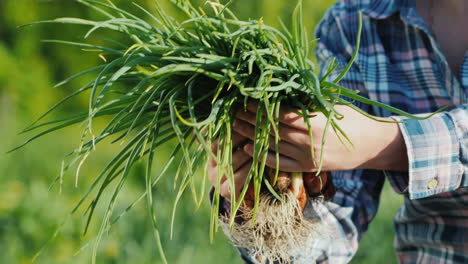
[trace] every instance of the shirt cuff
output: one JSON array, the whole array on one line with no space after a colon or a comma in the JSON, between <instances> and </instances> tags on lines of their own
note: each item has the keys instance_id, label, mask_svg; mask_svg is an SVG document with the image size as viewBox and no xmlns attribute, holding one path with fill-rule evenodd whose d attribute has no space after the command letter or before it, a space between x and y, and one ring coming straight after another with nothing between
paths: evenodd
<instances>
[{"instance_id":1,"label":"shirt cuff","mask_svg":"<svg viewBox=\"0 0 468 264\"><path fill-rule=\"evenodd\" d=\"M454 190L460 186L463 174L463 167L460 161L460 143L457 136L455 124L449 114L445 113L439 113L428 119L422 120L409 119L405 117L397 116L391 117L395 120L400 122L399 126L406 145L409 164L407 173L388 171L384 172L394 190L398 193L409 194L409 199L417 199L424 198L429 196Z\"/></svg>"}]
</instances>

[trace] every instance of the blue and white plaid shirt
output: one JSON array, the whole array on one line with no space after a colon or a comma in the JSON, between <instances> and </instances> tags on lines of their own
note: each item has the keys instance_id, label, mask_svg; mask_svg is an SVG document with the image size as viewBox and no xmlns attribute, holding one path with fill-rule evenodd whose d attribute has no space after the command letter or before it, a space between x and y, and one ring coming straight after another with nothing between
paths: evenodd
<instances>
[{"instance_id":1,"label":"blue and white plaid shirt","mask_svg":"<svg viewBox=\"0 0 468 264\"><path fill-rule=\"evenodd\" d=\"M315 33L319 40L316 54L322 70L326 69L331 59L335 58L344 66L350 59L356 43L359 10L363 11L363 28L359 55L351 70L339 84L352 89L359 90L361 94L371 99L391 105L414 114L433 112L447 105L449 110L424 121L410 120L400 117L393 118L407 121L400 125L407 146L409 161L409 173L386 172L373 170L361 170L333 172L333 180L338 192L332 201L316 208L326 224L332 227L335 239L316 242L312 250L305 254L316 255L318 250L322 256L319 263L348 263L356 251L359 240L378 210L379 195L386 177L396 191L406 197L404 203L395 217L396 247L398 260L402 263L468 263L468 59L468 52L465 56L459 80L451 70L435 39L416 10L414 0L347 0L336 3L325 15ZM380 108L358 105L369 113L379 116L391 116L390 112ZM242 249L244 259L248 262L253 262Z\"/></svg>"}]
</instances>

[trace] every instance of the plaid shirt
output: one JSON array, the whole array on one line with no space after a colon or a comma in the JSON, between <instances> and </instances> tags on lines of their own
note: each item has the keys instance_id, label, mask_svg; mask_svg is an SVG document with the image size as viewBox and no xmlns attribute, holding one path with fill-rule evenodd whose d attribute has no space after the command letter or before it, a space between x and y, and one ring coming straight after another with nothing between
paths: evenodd
<instances>
[{"instance_id":1,"label":"plaid shirt","mask_svg":"<svg viewBox=\"0 0 468 264\"><path fill-rule=\"evenodd\" d=\"M332 201L310 207L306 210L314 210L331 229L332 239L311 240L310 250L304 251L311 260L320 254L319 263L347 263L357 250L358 242L376 213L383 183L386 177L396 191L406 197L395 219L397 257L401 263L468 263L468 104L468 52L463 62L460 81L453 74L434 37L416 11L414 1L408 0L346 0L337 3L326 13L315 34L319 40L316 52L322 70L326 69L331 59L336 58L343 66L348 62L355 47L359 11L363 11L363 30L358 58L350 71L340 84L352 89L359 90L361 94L371 99L391 105L414 114L433 112L446 105L450 109L424 121L410 120L400 117L392 117L406 122L399 124L407 146L409 161L409 173L400 173L371 170L361 170L333 172L333 180L338 192ZM357 105L368 112L378 116L392 116L387 110L365 105ZM246 250L240 250L245 261L254 262L248 255Z\"/></svg>"}]
</instances>

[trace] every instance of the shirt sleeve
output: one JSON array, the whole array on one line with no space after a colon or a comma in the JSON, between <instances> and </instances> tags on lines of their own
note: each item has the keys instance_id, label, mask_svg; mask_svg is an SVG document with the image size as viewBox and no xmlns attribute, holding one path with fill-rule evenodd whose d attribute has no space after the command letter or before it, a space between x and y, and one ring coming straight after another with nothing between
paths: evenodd
<instances>
[{"instance_id":1,"label":"shirt sleeve","mask_svg":"<svg viewBox=\"0 0 468 264\"><path fill-rule=\"evenodd\" d=\"M392 117L398 121L402 121L399 125L407 148L407 153L409 161L409 171L406 173L385 171L385 173L395 191L401 193L408 194L410 199L417 199L455 190L459 188L468 186L467 174L468 170L468 105L463 105L451 111L439 113L425 120L416 120L398 116Z\"/></svg>"}]
</instances>

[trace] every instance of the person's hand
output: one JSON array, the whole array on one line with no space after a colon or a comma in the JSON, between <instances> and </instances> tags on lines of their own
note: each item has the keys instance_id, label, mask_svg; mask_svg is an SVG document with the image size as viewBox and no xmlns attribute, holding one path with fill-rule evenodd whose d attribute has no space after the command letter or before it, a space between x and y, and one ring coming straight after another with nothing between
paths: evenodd
<instances>
[{"instance_id":1,"label":"person's hand","mask_svg":"<svg viewBox=\"0 0 468 264\"><path fill-rule=\"evenodd\" d=\"M242 145L246 144L253 144L248 139L233 131L233 150L232 163L235 181L235 197L237 198L242 190L249 173L250 168L252 165L252 158L243 150ZM323 193L322 192L324 187L328 184L328 186L332 186L331 179L330 174L323 172L319 176L315 175L315 173L304 173L303 178L305 190L310 197L315 197L324 194L326 199L330 199L334 194L334 187L329 188ZM221 177L220 182L220 195L229 201L231 200L231 191L229 182L225 175L218 176L218 168L216 162L210 157L207 168L208 168L208 176L213 186L218 185L218 177ZM252 209L254 202L254 195L252 182L250 183L244 199L245 206ZM289 173L280 171L278 177L280 179L291 178ZM301 197L297 195L303 209L305 207L306 197ZM218 142L217 140L212 143L212 150L215 154L218 146ZM274 170L269 171L273 174Z\"/></svg>"},{"instance_id":2,"label":"person's hand","mask_svg":"<svg viewBox=\"0 0 468 264\"><path fill-rule=\"evenodd\" d=\"M243 150L242 145L245 144L248 139L233 131L232 136L233 145L232 166L234 172L235 186L235 198L239 197L246 180L252 164L252 158ZM221 177L220 182L220 195L229 201L231 200L231 193L230 184L225 175L218 176L218 167L215 161L210 157L208 161L208 167L207 165L209 179L214 187L218 184L218 177ZM251 207L253 206L254 196L252 182L249 186L244 199L246 206ZM218 144L218 140L215 140L212 144L212 152L216 155Z\"/></svg>"},{"instance_id":3,"label":"person's hand","mask_svg":"<svg viewBox=\"0 0 468 264\"><path fill-rule=\"evenodd\" d=\"M360 114L348 106L336 106L337 110L345 117L341 120L337 120L337 123L348 136L353 145L346 147L337 136L334 130L330 127L326 136L326 142L322 151L322 138L327 121L326 117L320 113L310 119L313 137L315 162L312 157L308 127L303 118L293 112L282 107L279 118L279 134L280 138L279 147L280 156L279 167L281 171L290 172L313 172L318 170L317 166L321 152L323 156L322 171L333 171L363 168L372 169L407 170L408 163L406 149L398 124L379 122L370 119ZM256 113L257 107L256 103L250 102L247 107L247 111L239 111L233 126L234 131L247 138L253 140L256 120ZM276 168L276 156L272 150L267 156L267 167ZM253 157L253 144L248 143L243 148L246 153ZM270 144L270 148L275 149L274 136L272 133ZM393 120L387 118L388 122Z\"/></svg>"}]
</instances>

